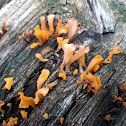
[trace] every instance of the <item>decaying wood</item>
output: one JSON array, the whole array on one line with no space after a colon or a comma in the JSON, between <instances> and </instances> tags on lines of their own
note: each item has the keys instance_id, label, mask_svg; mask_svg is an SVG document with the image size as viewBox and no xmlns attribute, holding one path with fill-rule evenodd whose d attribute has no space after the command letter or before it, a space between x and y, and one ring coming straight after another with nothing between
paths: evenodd
<instances>
[{"instance_id":1,"label":"decaying wood","mask_svg":"<svg viewBox=\"0 0 126 126\"><path fill-rule=\"evenodd\" d=\"M60 125L60 118L64 116L64 126L102 126L106 125L119 126L125 126L126 124L125 117L126 119L126 113L125 115L126 108L122 106L119 108L113 107L112 102L114 100L114 96L118 94L117 87L118 83L124 83L126 76L126 68L125 70L126 62L126 23L120 20L122 15L117 14L117 10L112 10L109 4L113 2L110 0L67 0L57 1L55 0L52 2L49 0L44 1L44 0L39 1L35 0L9 0L11 1L1 4L0 17L0 30L3 23L6 20L8 32L1 38L0 43L0 88L1 90L5 83L4 80L5 77L14 77L14 82L11 90L6 92L0 91L0 100L6 101L3 107L5 113L4 117L0 112L0 123L2 123L2 119L7 120L11 117L19 117L19 120L21 120L20 110L22 110L18 108L19 103L18 98L18 92L23 91L26 96L35 97L35 93L37 89L36 83L42 69L49 69L51 73L45 84L52 82L57 79L59 80L58 83L49 93L37 106L35 109L29 108L25 110L29 112L28 118L20 122L20 126L55 126ZM58 77L58 70L61 63L63 59L63 52L62 50L57 53L53 51L45 54L44 58L50 59L47 63L43 63L36 58L35 57L35 53L40 53L44 48L49 46L55 50L57 47L57 43L55 39L49 39L42 47L38 47L31 49L29 44L18 38L18 36L23 34L27 29L32 30L36 24L40 24L39 19L41 15L47 16L50 12L56 14L56 22L60 16L64 24L68 18L69 20L76 12L76 18L78 19L79 25L78 31L76 37L71 41L78 46L83 45L90 47L90 52L86 56L86 66L90 62L92 58L99 54L105 59L108 55L108 53L116 44L120 45L124 52L118 55L114 55L110 64L104 65L93 75L101 77L102 86L97 94L87 93L82 89L82 84L78 85L76 90L73 90L77 84L76 80L81 78L79 72L74 78L73 74L72 74L75 68L78 68L78 64L77 62L71 65L71 72L67 74L67 80L63 81L62 79ZM105 116L109 114L113 115L112 116L113 120L109 121L110 122L105 121ZM50 119L46 120L42 116L46 113L48 113ZM80 105L76 106L76 101L79 100L79 104ZM34 38L32 42L37 42L38 40ZM62 10L58 9L58 5ZM122 3L126 6L126 5L125 2Z\"/></svg>"}]
</instances>

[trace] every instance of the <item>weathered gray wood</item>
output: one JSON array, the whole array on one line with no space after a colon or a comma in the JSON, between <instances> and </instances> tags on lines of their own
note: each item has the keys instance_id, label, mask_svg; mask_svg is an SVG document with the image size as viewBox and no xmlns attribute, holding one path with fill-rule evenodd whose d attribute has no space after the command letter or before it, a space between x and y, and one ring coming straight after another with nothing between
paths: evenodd
<instances>
[{"instance_id":1,"label":"weathered gray wood","mask_svg":"<svg viewBox=\"0 0 126 126\"><path fill-rule=\"evenodd\" d=\"M113 1L110 0L64 0L53 0L55 1L48 0L44 1L44 0L39 1L35 0L16 0L18 1L12 0L8 3L4 4L0 11L0 27L4 21L7 21L8 30L6 34L4 35L0 41L0 89L5 85L4 77L14 76L14 83L11 90L7 92L0 91L0 100L4 100L6 103L3 108L6 113L3 118L0 113L0 123L3 119L8 120L11 116L15 117L18 116L20 121L22 119L20 114L20 110L22 110L18 108L19 103L17 101L19 91L23 91L26 96L34 97L36 90L36 82L40 73L43 68L49 69L51 73L49 77L44 85L53 81L57 78L59 79L58 85L52 89L46 97L44 97L43 101L39 103L35 109L30 108L26 109L29 113L29 117L19 124L22 126L56 126L60 124L60 117L64 116L65 120L64 121L64 126L93 126L97 125L101 126L106 125L121 126L125 126L126 121L125 120L126 115L125 113L126 109L122 107L117 114L112 115L113 120L107 123L104 119L105 115L110 113L114 108L111 107L112 101L114 100L114 96L117 95L117 83L124 83L126 76L126 72L125 68L126 64L126 23L122 22L123 16L122 10L126 11L125 10L126 5L123 1L114 1L118 6L113 10L112 9L114 6ZM56 50L57 44L56 39L50 39L41 47L36 47L35 49L31 49L23 40L19 40L18 36L25 32L28 29L33 29L35 25L40 23L38 18L42 15L46 16L50 13L56 14L56 20L60 17L65 24L66 19L70 19L76 12L76 17L78 20L79 26L76 37L72 42L78 46L84 44L90 48L90 52L86 56L86 65L90 62L93 57L99 54L105 59L108 55L108 53L115 45L119 44L124 51L123 53L113 56L113 60L110 64L102 66L94 75L96 76L100 76L102 84L102 86L97 94L93 94L84 92L82 88L82 85L78 85L77 90L73 91L73 89L77 84L76 80L80 78L78 73L76 77L73 77L72 73L75 68L78 68L78 63L74 63L71 67L71 72L67 74L67 80L63 81L62 79L58 78L58 70L61 63L63 59L63 53L61 50L58 54L52 51L44 56L50 60L46 63L43 63L35 58L35 53L39 52L46 47L49 46ZM42 116L47 112L49 115L49 119L46 121ZM80 104L77 108L75 105L76 103L75 101L77 98L80 102ZM9 109L6 105L11 102L11 106ZM37 42L39 40L35 39L33 41ZM123 9L120 10L121 6ZM123 4L119 3L123 2Z\"/></svg>"}]
</instances>

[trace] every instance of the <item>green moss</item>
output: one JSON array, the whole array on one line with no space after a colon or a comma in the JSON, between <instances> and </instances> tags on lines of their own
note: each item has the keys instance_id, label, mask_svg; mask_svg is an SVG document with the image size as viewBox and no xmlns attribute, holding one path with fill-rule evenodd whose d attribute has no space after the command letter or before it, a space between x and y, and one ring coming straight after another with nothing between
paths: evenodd
<instances>
[{"instance_id":1,"label":"green moss","mask_svg":"<svg viewBox=\"0 0 126 126\"><path fill-rule=\"evenodd\" d=\"M49 5L54 5L55 3L61 1L59 0L46 0L46 3Z\"/></svg>"},{"instance_id":2,"label":"green moss","mask_svg":"<svg viewBox=\"0 0 126 126\"><path fill-rule=\"evenodd\" d=\"M45 0L44 3L46 6L47 7L49 7L50 8L48 12L49 14L61 12L64 13L68 12L68 10L70 11L71 10L72 11L72 15L74 15L75 12L76 16L76 19L80 22L86 26L90 26L92 24L88 24L90 23L86 20L84 11L82 12L83 11L78 11L75 4L71 5L69 3L68 7L67 5L65 6L69 9L65 9L63 8L65 7L60 4L60 0ZM63 16L65 15L63 14L62 14Z\"/></svg>"},{"instance_id":3,"label":"green moss","mask_svg":"<svg viewBox=\"0 0 126 126\"><path fill-rule=\"evenodd\" d=\"M124 24L126 21L126 4L125 6L124 2L120 2L116 1L117 2L113 1L108 3L110 4L109 5L112 10L118 10L121 15L122 15L121 20Z\"/></svg>"},{"instance_id":4,"label":"green moss","mask_svg":"<svg viewBox=\"0 0 126 126\"><path fill-rule=\"evenodd\" d=\"M109 63L107 69L112 70L114 69L114 63L110 62L112 63Z\"/></svg>"},{"instance_id":5,"label":"green moss","mask_svg":"<svg viewBox=\"0 0 126 126\"><path fill-rule=\"evenodd\" d=\"M27 58L25 62L24 63L24 64L28 64L30 62L30 58Z\"/></svg>"},{"instance_id":6,"label":"green moss","mask_svg":"<svg viewBox=\"0 0 126 126\"><path fill-rule=\"evenodd\" d=\"M26 52L22 52L12 63L9 63L5 70L5 74L6 72L8 74L11 69L14 69L20 65L20 62L21 64L23 60L24 60L27 53L27 50Z\"/></svg>"},{"instance_id":7,"label":"green moss","mask_svg":"<svg viewBox=\"0 0 126 126\"><path fill-rule=\"evenodd\" d=\"M109 5L112 10L116 10L118 7L117 3L114 1L110 2L109 1Z\"/></svg>"},{"instance_id":8,"label":"green moss","mask_svg":"<svg viewBox=\"0 0 126 126\"><path fill-rule=\"evenodd\" d=\"M104 60L105 59L108 57L109 50L108 49L103 53L102 52L101 56Z\"/></svg>"},{"instance_id":9,"label":"green moss","mask_svg":"<svg viewBox=\"0 0 126 126\"><path fill-rule=\"evenodd\" d=\"M17 55L17 53L16 52L11 56L16 57Z\"/></svg>"}]
</instances>

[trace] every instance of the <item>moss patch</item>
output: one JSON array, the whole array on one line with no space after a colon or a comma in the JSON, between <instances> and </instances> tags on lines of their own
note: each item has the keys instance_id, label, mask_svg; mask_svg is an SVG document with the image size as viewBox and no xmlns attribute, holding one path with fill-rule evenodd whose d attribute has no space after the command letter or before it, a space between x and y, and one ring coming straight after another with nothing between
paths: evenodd
<instances>
[{"instance_id":1,"label":"moss patch","mask_svg":"<svg viewBox=\"0 0 126 126\"><path fill-rule=\"evenodd\" d=\"M8 74L11 69L14 69L20 65L25 58L25 57L27 53L27 50L26 52L22 52L12 63L9 63L5 70L5 74L6 72ZM27 60L28 60L28 59L27 58Z\"/></svg>"},{"instance_id":2,"label":"moss patch","mask_svg":"<svg viewBox=\"0 0 126 126\"><path fill-rule=\"evenodd\" d=\"M126 6L124 2L121 2L112 0L111 3L109 0L109 5L112 10L118 10L122 17L121 16L121 20L124 24L126 21Z\"/></svg>"}]
</instances>

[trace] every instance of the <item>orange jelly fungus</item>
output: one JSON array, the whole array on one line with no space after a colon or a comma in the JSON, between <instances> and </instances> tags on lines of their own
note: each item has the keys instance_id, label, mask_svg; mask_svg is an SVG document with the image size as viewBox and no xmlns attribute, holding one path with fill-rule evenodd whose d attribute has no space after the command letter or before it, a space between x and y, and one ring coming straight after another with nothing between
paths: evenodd
<instances>
[{"instance_id":1,"label":"orange jelly fungus","mask_svg":"<svg viewBox=\"0 0 126 126\"><path fill-rule=\"evenodd\" d=\"M69 41L69 39L64 39L61 37L57 37L58 46L56 52L58 52L62 47L63 49L64 44L67 44Z\"/></svg>"},{"instance_id":2,"label":"orange jelly fungus","mask_svg":"<svg viewBox=\"0 0 126 126\"><path fill-rule=\"evenodd\" d=\"M13 118L12 116L9 120L9 123L8 121L7 126L11 126L18 125L18 117Z\"/></svg>"},{"instance_id":3,"label":"orange jelly fungus","mask_svg":"<svg viewBox=\"0 0 126 126\"><path fill-rule=\"evenodd\" d=\"M108 59L107 57L102 63L105 64L107 64L111 62L112 62L112 57L114 54L118 54L124 51L122 50L121 50L119 45L116 45L109 53Z\"/></svg>"},{"instance_id":4,"label":"orange jelly fungus","mask_svg":"<svg viewBox=\"0 0 126 126\"><path fill-rule=\"evenodd\" d=\"M61 117L60 120L60 124L63 125L64 119L64 117Z\"/></svg>"},{"instance_id":5,"label":"orange jelly fungus","mask_svg":"<svg viewBox=\"0 0 126 126\"><path fill-rule=\"evenodd\" d=\"M85 66L85 61L84 59L83 56L90 51L88 47L82 46L80 46L78 51L76 51L76 53L72 56L71 60L69 60L68 64L66 66L66 72L69 72L70 70L70 65L76 61L77 60L79 60L80 64L82 64L82 66ZM83 60L84 60L83 62L82 60ZM83 71L82 69L81 71ZM82 58L83 58L83 59L82 59Z\"/></svg>"},{"instance_id":6,"label":"orange jelly fungus","mask_svg":"<svg viewBox=\"0 0 126 126\"><path fill-rule=\"evenodd\" d=\"M28 112L25 112L25 110L21 110L20 112L24 120L25 118L26 120Z\"/></svg>"},{"instance_id":7,"label":"orange jelly fungus","mask_svg":"<svg viewBox=\"0 0 126 126\"><path fill-rule=\"evenodd\" d=\"M38 38L39 42L37 43L33 43L31 46L31 48L34 48L39 45L40 46L42 46L49 38L50 37L51 37L54 31L53 25L54 17L56 16L52 15L48 15L47 19L48 17L49 31L48 28L46 26L45 21L45 17L44 16L40 17L41 25L41 30L38 24L34 29L35 33L33 34Z\"/></svg>"},{"instance_id":8,"label":"orange jelly fungus","mask_svg":"<svg viewBox=\"0 0 126 126\"><path fill-rule=\"evenodd\" d=\"M114 120L113 119L113 117L112 119L111 114L109 114L105 116L105 120L108 121Z\"/></svg>"},{"instance_id":9,"label":"orange jelly fungus","mask_svg":"<svg viewBox=\"0 0 126 126\"><path fill-rule=\"evenodd\" d=\"M43 59L41 54L40 53L36 53L35 56L37 58L41 61L43 62L47 62L49 60L47 59Z\"/></svg>"},{"instance_id":10,"label":"orange jelly fungus","mask_svg":"<svg viewBox=\"0 0 126 126\"><path fill-rule=\"evenodd\" d=\"M68 21L66 25L67 27L68 39L71 40L76 33L78 28L78 21L77 21L73 18L69 20Z\"/></svg>"},{"instance_id":11,"label":"orange jelly fungus","mask_svg":"<svg viewBox=\"0 0 126 126\"><path fill-rule=\"evenodd\" d=\"M76 46L73 44L64 44L63 48L64 54L64 58L62 64L60 66L59 72L61 72L61 73L65 71L63 70L66 64L67 66L68 63L71 59L73 55L73 53L76 49Z\"/></svg>"},{"instance_id":12,"label":"orange jelly fungus","mask_svg":"<svg viewBox=\"0 0 126 126\"><path fill-rule=\"evenodd\" d=\"M18 36L19 39L23 39L25 42L30 43L30 42L26 39L24 34L20 35L22 36Z\"/></svg>"},{"instance_id":13,"label":"orange jelly fungus","mask_svg":"<svg viewBox=\"0 0 126 126\"><path fill-rule=\"evenodd\" d=\"M29 108L27 107L32 106L34 109L35 107L34 99L31 97L24 96L24 93L22 92L18 92L18 95L20 95L20 99L21 99L19 106L19 108Z\"/></svg>"},{"instance_id":14,"label":"orange jelly fungus","mask_svg":"<svg viewBox=\"0 0 126 126\"><path fill-rule=\"evenodd\" d=\"M2 126L7 126L7 123L4 119L3 122Z\"/></svg>"},{"instance_id":15,"label":"orange jelly fungus","mask_svg":"<svg viewBox=\"0 0 126 126\"><path fill-rule=\"evenodd\" d=\"M26 30L26 34L29 36L30 40L31 40L34 35L33 32L33 30L27 31L29 30Z\"/></svg>"},{"instance_id":16,"label":"orange jelly fungus","mask_svg":"<svg viewBox=\"0 0 126 126\"><path fill-rule=\"evenodd\" d=\"M6 103L4 101L0 100L0 111L3 115L5 112L5 111L1 109L1 107Z\"/></svg>"},{"instance_id":17,"label":"orange jelly fungus","mask_svg":"<svg viewBox=\"0 0 126 126\"><path fill-rule=\"evenodd\" d=\"M30 40L29 41L26 39L24 34L23 34L20 36L17 37L20 39L22 39L29 44L33 38L34 37L33 30L29 30L31 31L26 30L26 34L27 34Z\"/></svg>"},{"instance_id":18,"label":"orange jelly fungus","mask_svg":"<svg viewBox=\"0 0 126 126\"><path fill-rule=\"evenodd\" d=\"M99 78L99 76L95 77L90 73L86 74L85 73L81 73L81 82L83 82L84 86L83 85L83 89L86 89L88 93L89 92L93 92L95 95L97 93L101 86L100 76Z\"/></svg>"},{"instance_id":19,"label":"orange jelly fungus","mask_svg":"<svg viewBox=\"0 0 126 126\"><path fill-rule=\"evenodd\" d=\"M115 98L114 96L115 99L114 102L119 101L120 101L120 103L124 105L126 108L126 101L125 103L122 97L117 97L115 94Z\"/></svg>"},{"instance_id":20,"label":"orange jelly fungus","mask_svg":"<svg viewBox=\"0 0 126 126\"><path fill-rule=\"evenodd\" d=\"M10 78L4 78L4 79L6 82L5 86L1 89L4 91L12 89L11 88L11 86L13 82L13 77L8 77Z\"/></svg>"},{"instance_id":21,"label":"orange jelly fungus","mask_svg":"<svg viewBox=\"0 0 126 126\"><path fill-rule=\"evenodd\" d=\"M98 55L92 59L87 68L85 71L85 73L94 72L95 72L100 68L100 64L103 59L100 55Z\"/></svg>"},{"instance_id":22,"label":"orange jelly fungus","mask_svg":"<svg viewBox=\"0 0 126 126\"><path fill-rule=\"evenodd\" d=\"M66 73L64 72L60 72L59 75L59 77L63 78L63 80L66 80Z\"/></svg>"},{"instance_id":23,"label":"orange jelly fungus","mask_svg":"<svg viewBox=\"0 0 126 126\"><path fill-rule=\"evenodd\" d=\"M73 73L74 77L78 72L78 69L75 69Z\"/></svg>"},{"instance_id":24,"label":"orange jelly fungus","mask_svg":"<svg viewBox=\"0 0 126 126\"><path fill-rule=\"evenodd\" d=\"M60 30L62 27L62 22L59 18L58 24L57 22L56 33L55 31L54 37L59 37L60 35Z\"/></svg>"},{"instance_id":25,"label":"orange jelly fungus","mask_svg":"<svg viewBox=\"0 0 126 126\"><path fill-rule=\"evenodd\" d=\"M55 15L51 14L47 16L49 28L49 33L51 37L54 31L53 23Z\"/></svg>"},{"instance_id":26,"label":"orange jelly fungus","mask_svg":"<svg viewBox=\"0 0 126 126\"><path fill-rule=\"evenodd\" d=\"M36 48L35 47L41 44L37 43L34 43L33 44L32 43L30 47L32 48Z\"/></svg>"},{"instance_id":27,"label":"orange jelly fungus","mask_svg":"<svg viewBox=\"0 0 126 126\"><path fill-rule=\"evenodd\" d=\"M43 84L47 79L50 73L51 72L47 69L43 69L41 72L41 73L37 81L37 89L41 89L41 88Z\"/></svg>"},{"instance_id":28,"label":"orange jelly fungus","mask_svg":"<svg viewBox=\"0 0 126 126\"><path fill-rule=\"evenodd\" d=\"M81 82L82 81L76 80L76 81L79 85Z\"/></svg>"},{"instance_id":29,"label":"orange jelly fungus","mask_svg":"<svg viewBox=\"0 0 126 126\"><path fill-rule=\"evenodd\" d=\"M49 90L49 88L45 87L46 88L42 88L37 91L35 95L35 99L34 100L35 104L38 104L39 102L40 100L41 102L42 96L46 96L48 94Z\"/></svg>"},{"instance_id":30,"label":"orange jelly fungus","mask_svg":"<svg viewBox=\"0 0 126 126\"><path fill-rule=\"evenodd\" d=\"M55 80L55 81L48 84L46 84L46 88L47 87L50 89L54 89L52 88L58 84L58 79Z\"/></svg>"},{"instance_id":31,"label":"orange jelly fungus","mask_svg":"<svg viewBox=\"0 0 126 126\"><path fill-rule=\"evenodd\" d=\"M123 101L122 97L118 97L115 95L114 99L115 97L115 101L119 100L119 101L123 102Z\"/></svg>"},{"instance_id":32,"label":"orange jelly fungus","mask_svg":"<svg viewBox=\"0 0 126 126\"><path fill-rule=\"evenodd\" d=\"M46 121L48 118L48 113L45 113L43 117L44 117Z\"/></svg>"},{"instance_id":33,"label":"orange jelly fungus","mask_svg":"<svg viewBox=\"0 0 126 126\"><path fill-rule=\"evenodd\" d=\"M0 38L7 32L6 28L7 28L6 22L4 22L2 28L2 34L0 31Z\"/></svg>"}]
</instances>

